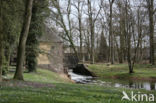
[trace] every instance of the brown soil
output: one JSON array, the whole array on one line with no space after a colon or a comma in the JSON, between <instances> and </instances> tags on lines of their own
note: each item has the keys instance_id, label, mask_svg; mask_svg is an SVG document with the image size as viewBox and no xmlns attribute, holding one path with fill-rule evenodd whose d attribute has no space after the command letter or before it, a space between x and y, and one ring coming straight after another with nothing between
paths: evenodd
<instances>
[{"instance_id":1,"label":"brown soil","mask_svg":"<svg viewBox=\"0 0 156 103\"><path fill-rule=\"evenodd\" d=\"M128 80L139 81L143 81L156 82L156 77L125 77L125 78L118 76L113 76L110 78L115 79L117 79L126 80L124 79Z\"/></svg>"}]
</instances>

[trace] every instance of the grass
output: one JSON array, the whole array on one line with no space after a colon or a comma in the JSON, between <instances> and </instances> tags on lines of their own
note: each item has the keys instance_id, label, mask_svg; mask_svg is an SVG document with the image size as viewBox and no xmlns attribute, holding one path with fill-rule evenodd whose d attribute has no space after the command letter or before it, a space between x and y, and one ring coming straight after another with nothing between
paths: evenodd
<instances>
[{"instance_id":1,"label":"grass","mask_svg":"<svg viewBox=\"0 0 156 103\"><path fill-rule=\"evenodd\" d=\"M123 101L121 101L122 96L122 92L124 89L115 88L105 87L96 86L84 85L66 84L58 83L54 83L55 87L51 88L36 88L24 87L26 88L18 87L1 87L0 90L1 91L0 94L0 103L135 103L135 102ZM140 90L143 93L149 93L149 92ZM128 93L130 93L130 90L124 90ZM139 91L137 90L132 90L136 93ZM151 91L150 92L154 94L156 92ZM136 102L136 103L140 103L138 102ZM146 103L145 101L144 103ZM149 103L148 101L147 103Z\"/></svg>"},{"instance_id":2,"label":"grass","mask_svg":"<svg viewBox=\"0 0 156 103\"><path fill-rule=\"evenodd\" d=\"M150 80L154 80L155 82L156 78L156 66L152 66L148 64L136 64L134 68L134 72L136 73L130 74L128 72L128 65L126 64L116 64L112 65L102 64L92 64L94 65L89 65L88 69L89 67L89 71L90 70L95 73L98 77L102 78L106 78L121 79L129 79L127 80L132 79L145 80L149 81Z\"/></svg>"},{"instance_id":3,"label":"grass","mask_svg":"<svg viewBox=\"0 0 156 103\"><path fill-rule=\"evenodd\" d=\"M39 69L38 68L37 73L24 73L24 77L25 81L33 81L43 83L65 83L70 82L70 81L66 79L61 77L61 76L56 73L52 72L48 70L43 69ZM8 75L7 73L7 77L10 79L13 78L14 73L13 75L13 73L9 73Z\"/></svg>"},{"instance_id":4,"label":"grass","mask_svg":"<svg viewBox=\"0 0 156 103\"><path fill-rule=\"evenodd\" d=\"M52 72L47 70L40 69L39 68L38 73L33 73L27 74L29 73L24 73L24 77L26 81L37 82L44 84L49 83L54 86L50 87L49 87L45 85L44 87L35 87L27 86L9 85L2 85L6 82L2 82L0 85L0 103L140 103L138 102L122 101L121 102L122 95L123 97L122 92L123 90L127 92L129 94L132 90L136 93L139 91L142 93L152 93L156 95L156 93L153 91L137 90L131 89L116 88L101 86L93 85L77 84L71 83L58 75L58 74ZM20 81L10 81L7 83L11 83L10 84L13 82L15 83L18 82L24 83ZM11 78L13 74L9 74L8 77ZM140 102L141 103L147 103L145 102Z\"/></svg>"}]
</instances>

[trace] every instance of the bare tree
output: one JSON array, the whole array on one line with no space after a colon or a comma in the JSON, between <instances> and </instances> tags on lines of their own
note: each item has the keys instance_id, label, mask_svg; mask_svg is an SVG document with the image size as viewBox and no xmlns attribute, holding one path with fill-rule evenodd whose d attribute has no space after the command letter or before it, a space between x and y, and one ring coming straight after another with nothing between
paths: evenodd
<instances>
[{"instance_id":1,"label":"bare tree","mask_svg":"<svg viewBox=\"0 0 156 103\"><path fill-rule=\"evenodd\" d=\"M115 0L109 0L110 8L110 16L109 21L110 19L109 24L109 28L110 40L111 44L110 47L111 45L110 53L111 57L110 55L111 59L111 64L114 64L114 38L112 30L112 9L114 1Z\"/></svg>"},{"instance_id":2,"label":"bare tree","mask_svg":"<svg viewBox=\"0 0 156 103\"><path fill-rule=\"evenodd\" d=\"M93 10L91 0L88 0L87 4L88 6L88 10L89 24L90 30L91 38L90 42L91 40L91 63L94 64L95 60L94 55L95 57L95 49L94 51L95 48L95 44L94 46L95 40L95 23L100 13L102 6L101 8L101 4L100 7L97 14L96 14L94 18L93 16Z\"/></svg>"},{"instance_id":3,"label":"bare tree","mask_svg":"<svg viewBox=\"0 0 156 103\"><path fill-rule=\"evenodd\" d=\"M77 0L76 4L73 4L77 11L77 15L76 16L78 19L78 28L79 34L80 46L79 44L80 48L79 55L80 53L79 57L82 62L83 60L83 53L82 49L83 45L83 32L82 28L83 30L82 17L83 13L84 1L80 0Z\"/></svg>"},{"instance_id":4,"label":"bare tree","mask_svg":"<svg viewBox=\"0 0 156 103\"><path fill-rule=\"evenodd\" d=\"M85 25L84 28L84 45L86 46L87 52L88 60L90 60L90 56L91 52L90 47L90 34L89 30L90 32L89 27L89 21L88 23L87 19L85 23L87 23L83 25Z\"/></svg>"},{"instance_id":5,"label":"bare tree","mask_svg":"<svg viewBox=\"0 0 156 103\"><path fill-rule=\"evenodd\" d=\"M107 42L105 36L104 36L104 30L102 29L101 36L100 36L100 44L99 44L99 55L98 57L100 62L103 62L107 60L107 53L108 53L108 50L107 50ZM104 27L103 27L104 28Z\"/></svg>"},{"instance_id":6,"label":"bare tree","mask_svg":"<svg viewBox=\"0 0 156 103\"><path fill-rule=\"evenodd\" d=\"M71 13L70 15L71 11L71 1L69 0L68 1L67 13L68 21L68 27L66 24L64 20L63 13L63 11L61 9L59 0L51 0L52 5L50 6L54 8L52 9L51 10L52 14L51 19L55 21L62 29L63 27L63 29L65 33L64 33L67 38L63 37L63 38L69 42L73 50L77 56L78 57L77 51L76 50L75 45L73 41L73 39L71 35L72 35L71 28L72 28L71 25L70 17ZM69 30L68 28L69 25Z\"/></svg>"},{"instance_id":7,"label":"bare tree","mask_svg":"<svg viewBox=\"0 0 156 103\"><path fill-rule=\"evenodd\" d=\"M109 12L106 11L109 11L109 4L106 2L102 2L102 12L101 10L100 15L101 19L100 17L101 21L100 19L101 23L101 27L104 32L106 40L108 43L108 51L106 55L107 55L107 61L110 62L111 58L110 60L111 56L110 58L111 54L110 56L111 52L110 54L111 46L110 48L111 42L110 43L111 39L110 41L109 27L109 23L110 25L109 21L110 15L109 17Z\"/></svg>"},{"instance_id":8,"label":"bare tree","mask_svg":"<svg viewBox=\"0 0 156 103\"><path fill-rule=\"evenodd\" d=\"M134 39L134 42L138 41L137 42L137 46L136 44L137 50L135 51L136 55L135 59L137 59L134 61L138 62L143 60L141 60L142 58L143 48L142 47L143 39L146 29L143 30L144 27L145 29L145 24L144 23L146 14L144 10L143 11L141 5L142 7L141 3L142 4L140 1L140 5L137 7L136 14L137 12L136 17L137 21L136 19L137 23L136 25L137 29L138 39L136 40L135 34L133 35Z\"/></svg>"},{"instance_id":9,"label":"bare tree","mask_svg":"<svg viewBox=\"0 0 156 103\"><path fill-rule=\"evenodd\" d=\"M71 40L73 38L72 33L71 18L70 19L71 11L71 0L68 0L68 2L67 6L68 4L67 9L67 15L69 28L69 33Z\"/></svg>"},{"instance_id":10,"label":"bare tree","mask_svg":"<svg viewBox=\"0 0 156 103\"><path fill-rule=\"evenodd\" d=\"M88 0L88 9L89 19L89 23L91 36L91 62L93 65L95 61L94 60L94 29L93 16L92 9L91 2L92 1Z\"/></svg>"},{"instance_id":11,"label":"bare tree","mask_svg":"<svg viewBox=\"0 0 156 103\"><path fill-rule=\"evenodd\" d=\"M101 53L104 48L101 48L103 44L100 40L105 42L104 44L108 43L109 51L109 55L107 55L107 57L108 61L112 63L113 65L115 61L119 61L119 63L122 63L127 61L129 66L129 72L133 74L133 69L135 62L142 60L143 56L143 49L147 48L149 46L143 47L144 40L145 40L147 36L147 31L143 29L148 26L145 22L145 20L147 15L143 6L143 4L148 3L144 1L119 0L115 1L116 0L98 0L98 2L97 2L93 0L68 0L64 1L56 0L51 0L52 4L52 8L56 8L52 10L52 19L57 22L62 29L63 27L63 30L65 34L65 39L71 44L74 49L76 44L77 47L78 45L80 55L79 56L81 61L82 59L82 50L83 46L86 46L88 55L89 55L91 63L94 63L100 51ZM154 14L155 10L153 7L153 12ZM76 19L72 17L76 15ZM107 54L103 53L101 54L105 55ZM76 9L71 9L74 7ZM155 29L151 29L149 30L153 30ZM76 38L75 42L74 38ZM146 42L148 43L147 39ZM75 51L77 52L76 48ZM103 35L100 34L105 34ZM106 47L107 45L104 46Z\"/></svg>"},{"instance_id":12,"label":"bare tree","mask_svg":"<svg viewBox=\"0 0 156 103\"><path fill-rule=\"evenodd\" d=\"M119 51L119 63L123 63L125 56L125 47L124 49L125 45L125 40L124 36L125 32L124 25L125 27L125 17L123 15L124 9L122 1L119 0L119 2L118 0L116 4L119 11L119 29L118 27L119 31L120 43L120 47L118 51Z\"/></svg>"},{"instance_id":13,"label":"bare tree","mask_svg":"<svg viewBox=\"0 0 156 103\"><path fill-rule=\"evenodd\" d=\"M32 14L33 0L28 0L27 2L25 14L26 14L25 17L22 31L20 37L18 49L17 62L16 71L14 77L14 79L23 80L23 69L25 54L25 49L27 37L28 37L29 29L31 21Z\"/></svg>"},{"instance_id":14,"label":"bare tree","mask_svg":"<svg viewBox=\"0 0 156 103\"><path fill-rule=\"evenodd\" d=\"M154 11L155 13L154 8L154 0L146 0L147 4L148 11L149 17L149 26L150 40L150 62L153 66L155 64L154 51Z\"/></svg>"},{"instance_id":15,"label":"bare tree","mask_svg":"<svg viewBox=\"0 0 156 103\"><path fill-rule=\"evenodd\" d=\"M132 15L130 11L130 4L129 0L125 0L125 22L126 20L125 24L125 28L126 32L125 31L126 34L125 35L126 39L127 43L126 41L127 49L126 47L127 51L126 50L127 54L127 58L129 69L129 73L134 73L133 68L132 58L131 51L131 43L132 31L133 27L132 29L133 24L132 19Z\"/></svg>"}]
</instances>

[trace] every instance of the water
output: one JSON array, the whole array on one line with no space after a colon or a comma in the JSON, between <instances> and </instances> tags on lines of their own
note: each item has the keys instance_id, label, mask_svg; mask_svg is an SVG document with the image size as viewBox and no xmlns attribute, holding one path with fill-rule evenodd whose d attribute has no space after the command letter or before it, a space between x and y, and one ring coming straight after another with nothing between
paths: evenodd
<instances>
[{"instance_id":1,"label":"water","mask_svg":"<svg viewBox=\"0 0 156 103\"><path fill-rule=\"evenodd\" d=\"M70 75L72 80L73 80L77 83L83 83L81 84L91 83L93 78L92 76L87 76L76 74L71 71L70 73L69 71L69 75Z\"/></svg>"},{"instance_id":2,"label":"water","mask_svg":"<svg viewBox=\"0 0 156 103\"><path fill-rule=\"evenodd\" d=\"M102 86L116 87L123 88L128 88L139 89L152 90L156 90L156 83L144 82L138 82L128 81L124 82L126 81L122 82L116 81L114 80L113 82L109 82L104 80L98 80L98 78L95 78L91 76L85 76L73 73L72 71L69 71L69 76L70 74L72 81L73 79L76 83L87 84L94 84Z\"/></svg>"}]
</instances>

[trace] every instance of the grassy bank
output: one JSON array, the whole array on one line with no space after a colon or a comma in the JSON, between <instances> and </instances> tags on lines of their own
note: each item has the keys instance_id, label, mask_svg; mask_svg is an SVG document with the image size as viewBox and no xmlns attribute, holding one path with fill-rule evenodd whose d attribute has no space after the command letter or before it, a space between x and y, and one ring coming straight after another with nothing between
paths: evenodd
<instances>
[{"instance_id":1,"label":"grassy bank","mask_svg":"<svg viewBox=\"0 0 156 103\"><path fill-rule=\"evenodd\" d=\"M68 83L69 82L70 83L71 82L66 76L62 74L58 74L50 71L48 70L43 69L39 69L38 68L37 73L24 73L24 80L26 81L30 81L34 82L32 81L43 83ZM15 73L8 73L6 77L10 79L12 79L14 74Z\"/></svg>"},{"instance_id":2,"label":"grassy bank","mask_svg":"<svg viewBox=\"0 0 156 103\"><path fill-rule=\"evenodd\" d=\"M135 103L135 102L123 101L121 101L122 95L123 97L122 93L123 89L125 91L129 94L132 90L136 93L139 91L142 93L152 93L156 95L156 93L153 91L137 90L129 89L116 88L101 86L94 85L76 84L70 82L65 79L57 74L46 70L42 70L40 69L39 68L38 73L33 73L27 74L29 73L24 73L25 80L27 80L27 82L16 81L10 80L12 81L2 82L0 88L0 103ZM12 77L12 74L10 74L9 77ZM138 102L136 102L136 103L140 103ZM145 103L147 102L142 102Z\"/></svg>"},{"instance_id":3,"label":"grassy bank","mask_svg":"<svg viewBox=\"0 0 156 103\"><path fill-rule=\"evenodd\" d=\"M89 70L90 70L95 73L98 77L103 78L121 79L131 80L130 79L134 80L138 80L141 81L139 80L147 81L145 80L150 81L156 81L156 66L152 66L148 64L136 64L134 68L134 72L136 73L130 74L128 72L128 65L126 64L117 64L113 65L101 64L92 64L94 65L89 65Z\"/></svg>"}]
</instances>

